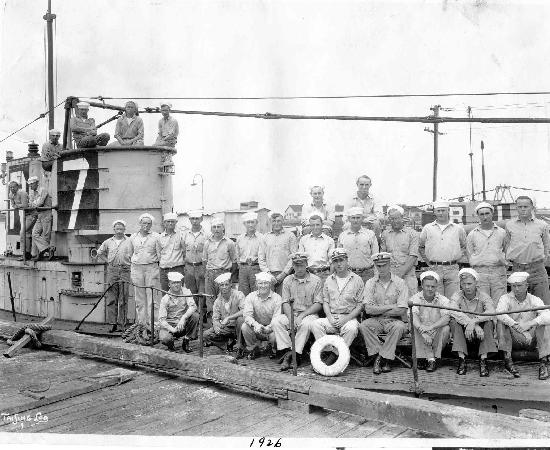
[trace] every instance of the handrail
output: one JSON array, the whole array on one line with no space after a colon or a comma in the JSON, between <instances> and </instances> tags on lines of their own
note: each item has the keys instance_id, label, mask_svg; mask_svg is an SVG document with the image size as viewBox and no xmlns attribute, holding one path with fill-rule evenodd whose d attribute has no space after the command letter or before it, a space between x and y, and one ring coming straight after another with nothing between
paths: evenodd
<instances>
[{"instance_id":1,"label":"handrail","mask_svg":"<svg viewBox=\"0 0 550 450\"><path fill-rule=\"evenodd\" d=\"M482 316L492 316L510 314L520 313L525 312L542 310L546 310L550 309L550 305L546 305L541 307L528 308L524 309L508 311L490 313L474 312L466 311L456 308L437 305L423 304L413 302L409 300L408 303L408 307L411 308L415 306L432 308L441 309Z\"/></svg>"}]
</instances>

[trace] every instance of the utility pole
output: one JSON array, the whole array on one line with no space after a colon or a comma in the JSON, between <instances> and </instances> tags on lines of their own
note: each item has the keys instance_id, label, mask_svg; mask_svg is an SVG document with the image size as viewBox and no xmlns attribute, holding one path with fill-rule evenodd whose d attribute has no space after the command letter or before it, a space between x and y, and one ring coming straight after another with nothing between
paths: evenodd
<instances>
[{"instance_id":1,"label":"utility pole","mask_svg":"<svg viewBox=\"0 0 550 450\"><path fill-rule=\"evenodd\" d=\"M49 122L48 125L50 130L54 128L54 84L53 63L53 22L57 15L51 13L51 0L48 0L48 8L47 13L42 17L47 23L47 78L48 100L48 118Z\"/></svg>"},{"instance_id":2,"label":"utility pole","mask_svg":"<svg viewBox=\"0 0 550 450\"><path fill-rule=\"evenodd\" d=\"M474 185L474 179L473 160L472 139L472 124L470 121L469 126L469 146L470 150L469 157L470 155L471 175L471 200L473 201L475 200ZM472 109L469 105L467 109L468 113L468 117L471 118L471 111Z\"/></svg>"},{"instance_id":3,"label":"utility pole","mask_svg":"<svg viewBox=\"0 0 550 450\"><path fill-rule=\"evenodd\" d=\"M434 130L427 128L423 130L434 134L434 151L433 174L433 197L432 201L437 201L437 182L438 160L438 136L445 133L440 133L438 130L439 121L434 121ZM436 105L429 109L433 112L433 118L437 119L439 116L440 105Z\"/></svg>"}]
</instances>

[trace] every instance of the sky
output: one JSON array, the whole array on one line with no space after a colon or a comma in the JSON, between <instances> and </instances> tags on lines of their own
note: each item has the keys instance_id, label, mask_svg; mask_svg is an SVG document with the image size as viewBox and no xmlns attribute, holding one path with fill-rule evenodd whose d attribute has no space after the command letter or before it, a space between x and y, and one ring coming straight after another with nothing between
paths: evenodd
<instances>
[{"instance_id":1,"label":"sky","mask_svg":"<svg viewBox=\"0 0 550 450\"><path fill-rule=\"evenodd\" d=\"M71 95L86 98L98 95L121 98L109 102L123 105L125 98L323 96L550 91L550 68L545 57L550 54L550 2L442 1L243 1L119 0L69 1L51 0L55 15L56 103ZM174 195L175 210L181 212L201 207L200 188L190 186L195 173L204 176L204 206L208 212L236 208L241 201L257 200L263 207L280 210L309 200L309 186L323 184L329 203L346 203L354 194L357 175L368 174L374 183L371 191L380 204L402 203L414 205L430 202L432 195L433 134L424 131L426 124L335 121L275 120L179 115L180 133L175 160ZM438 197L451 198L470 194L470 148L474 157L474 191L481 191L480 140L484 140L488 190L500 184L549 191L550 129L548 125L449 124L440 125ZM548 117L549 95L503 95L434 97L280 100L172 100L174 109L315 115L428 116L433 105L440 104L443 116L466 117L469 105L474 117ZM44 45L46 0L2 0L0 15L0 139L46 111ZM28 141L45 142L47 135L47 119L42 119L0 144L0 159L9 150L24 157ZM154 143L159 114L144 115L146 144ZM549 193L513 190L515 195L532 194L539 207L550 206ZM90 114L99 124L113 113L94 109ZM56 109L56 127L62 128L63 108ZM137 101L140 107L159 105L156 99ZM114 122L101 129L113 135Z\"/></svg>"}]
</instances>

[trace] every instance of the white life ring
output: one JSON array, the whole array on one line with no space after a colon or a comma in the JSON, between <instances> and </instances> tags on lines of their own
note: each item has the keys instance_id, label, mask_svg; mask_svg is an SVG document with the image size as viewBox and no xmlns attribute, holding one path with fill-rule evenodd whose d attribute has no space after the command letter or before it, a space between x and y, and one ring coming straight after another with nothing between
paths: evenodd
<instances>
[{"instance_id":1,"label":"white life ring","mask_svg":"<svg viewBox=\"0 0 550 450\"><path fill-rule=\"evenodd\" d=\"M315 341L311 348L310 355L310 361L315 371L320 374L326 376L335 376L343 372L349 364L350 358L350 353L349 348L342 337L335 335L326 335ZM334 346L338 352L338 358L336 362L328 367L321 359L321 352L329 345Z\"/></svg>"}]
</instances>

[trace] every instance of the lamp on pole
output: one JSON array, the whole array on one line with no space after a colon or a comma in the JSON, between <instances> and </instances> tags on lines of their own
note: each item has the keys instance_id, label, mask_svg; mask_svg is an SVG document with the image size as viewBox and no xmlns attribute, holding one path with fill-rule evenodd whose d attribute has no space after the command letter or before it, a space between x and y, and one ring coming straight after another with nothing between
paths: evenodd
<instances>
[{"instance_id":1,"label":"lamp on pole","mask_svg":"<svg viewBox=\"0 0 550 450\"><path fill-rule=\"evenodd\" d=\"M201 187L201 209L204 213L204 180L202 175L200 174L195 174L193 178L193 180L191 186L197 186L196 177L200 177Z\"/></svg>"}]
</instances>

